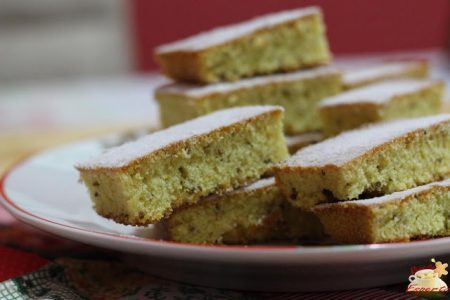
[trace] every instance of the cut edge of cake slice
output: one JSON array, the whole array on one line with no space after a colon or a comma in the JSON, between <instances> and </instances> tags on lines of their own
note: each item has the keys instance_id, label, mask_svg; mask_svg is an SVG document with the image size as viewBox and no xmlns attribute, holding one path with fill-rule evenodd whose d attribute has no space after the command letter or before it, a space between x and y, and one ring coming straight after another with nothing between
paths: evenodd
<instances>
[{"instance_id":1,"label":"cut edge of cake slice","mask_svg":"<svg viewBox=\"0 0 450 300\"><path fill-rule=\"evenodd\" d=\"M319 105L319 113L322 123L322 130L326 136L330 136L335 135L346 130L354 129L366 124L397 119L418 117L436 114L440 112L442 105L442 101L444 90L444 83L438 80L400 79L395 80L386 81L351 90L325 99Z\"/></svg>"},{"instance_id":2,"label":"cut edge of cake slice","mask_svg":"<svg viewBox=\"0 0 450 300\"><path fill-rule=\"evenodd\" d=\"M179 242L203 244L246 244L258 242L267 242L273 240L280 240L319 239L324 235L322 226L316 216L311 212L303 211L287 203L275 183L275 179L271 177L262 179L243 187L218 195L212 195L202 199L194 205L186 205L179 208L164 222L170 239Z\"/></svg>"},{"instance_id":3,"label":"cut edge of cake slice","mask_svg":"<svg viewBox=\"0 0 450 300\"><path fill-rule=\"evenodd\" d=\"M243 244L266 241L274 237L282 218L281 204L284 200L276 186L274 177L259 180L247 186L218 195L213 195L203 198L195 204L183 206L175 210L165 222L170 240L180 242L202 244Z\"/></svg>"},{"instance_id":4,"label":"cut edge of cake slice","mask_svg":"<svg viewBox=\"0 0 450 300\"><path fill-rule=\"evenodd\" d=\"M158 154L162 151L180 146L180 144L193 137L197 138L215 131L227 130L234 125L243 125L247 122L258 118L266 114L282 114L285 110L279 106L263 105L265 106L247 106L231 108L213 112L209 114L149 134L130 142L127 142L117 147L110 148L105 151L82 162L75 165L78 170L107 169L115 170L129 167L143 159L148 158L148 156Z\"/></svg>"},{"instance_id":5,"label":"cut edge of cake slice","mask_svg":"<svg viewBox=\"0 0 450 300\"><path fill-rule=\"evenodd\" d=\"M334 96L329 97L323 100L320 104L320 108L324 108L343 105L370 104L382 105L399 96L415 93L434 86L439 86L443 87L444 83L440 80L422 79L396 79L394 80L386 81L347 91Z\"/></svg>"},{"instance_id":6,"label":"cut edge of cake slice","mask_svg":"<svg viewBox=\"0 0 450 300\"><path fill-rule=\"evenodd\" d=\"M235 82L226 82L207 85L199 85L184 83L176 83L163 86L155 90L155 96L160 108L161 123L165 127L183 122L217 110L248 105L279 105L285 107L284 122L284 129L287 134L297 134L310 131L319 130L321 126L317 108L320 101L329 96L335 95L341 91L341 73L334 67L320 67L319 68L245 79Z\"/></svg>"},{"instance_id":7,"label":"cut edge of cake slice","mask_svg":"<svg viewBox=\"0 0 450 300\"><path fill-rule=\"evenodd\" d=\"M449 235L448 224L448 215L450 211L450 178L439 182L435 182L403 191L375 198L340 202L315 206L312 211L317 215L324 227L326 232L337 242L358 244L365 243L380 243L404 241L416 239L436 237Z\"/></svg>"},{"instance_id":8,"label":"cut edge of cake slice","mask_svg":"<svg viewBox=\"0 0 450 300\"><path fill-rule=\"evenodd\" d=\"M287 157L288 153L282 129L283 108L274 106L255 106L235 108L221 111L157 132L115 148L111 148L82 164L77 165L82 180L87 187L96 210L99 214L120 223L134 225L144 225L154 223L169 215L176 208L187 203L191 204L212 193L218 193L244 185L258 178L271 169L273 164Z\"/></svg>"},{"instance_id":9,"label":"cut edge of cake slice","mask_svg":"<svg viewBox=\"0 0 450 300\"><path fill-rule=\"evenodd\" d=\"M277 164L273 169L278 184L286 197L296 205L307 209L319 203L340 200L356 199L363 194L383 194L390 193L438 180L450 173L450 113L420 118L400 120L376 124L345 132L337 136L304 148L286 160Z\"/></svg>"},{"instance_id":10,"label":"cut edge of cake slice","mask_svg":"<svg viewBox=\"0 0 450 300\"><path fill-rule=\"evenodd\" d=\"M325 26L320 8L316 7L308 7L264 15L247 21L217 28L168 44L157 47L154 54L156 60L160 65L165 74L179 81L185 81L203 83L209 83L221 81L235 81L243 78L257 75L296 70L302 68L308 68L329 63L331 59L328 43L325 33Z\"/></svg>"},{"instance_id":11,"label":"cut edge of cake slice","mask_svg":"<svg viewBox=\"0 0 450 300\"><path fill-rule=\"evenodd\" d=\"M250 78L245 78L241 80L233 82L222 82L205 85L192 83L174 82L163 85L155 89L155 94L158 95L165 94L185 96L195 100L201 100L210 95L227 93L243 89L255 88L253 87L269 84L282 83L307 79L333 74L341 74L340 70L331 66L322 66L312 69L299 70L291 72L257 76Z\"/></svg>"}]
</instances>

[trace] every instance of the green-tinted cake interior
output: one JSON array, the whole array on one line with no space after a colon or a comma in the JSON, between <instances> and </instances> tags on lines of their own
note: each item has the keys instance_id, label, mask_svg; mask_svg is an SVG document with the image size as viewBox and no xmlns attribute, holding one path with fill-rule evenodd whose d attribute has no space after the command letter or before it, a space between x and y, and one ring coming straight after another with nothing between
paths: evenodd
<instances>
[{"instance_id":1,"label":"green-tinted cake interior","mask_svg":"<svg viewBox=\"0 0 450 300\"><path fill-rule=\"evenodd\" d=\"M323 229L317 217L311 212L307 212L293 206L286 202L278 187L274 183L258 188L247 187L223 194L204 199L193 205L179 209L172 214L167 221L170 238L175 241L193 243L216 244L246 244L258 242L265 242L276 240L283 242L302 239L314 239L323 237ZM270 179L263 179L255 184L272 180Z\"/></svg>"},{"instance_id":2,"label":"green-tinted cake interior","mask_svg":"<svg viewBox=\"0 0 450 300\"><path fill-rule=\"evenodd\" d=\"M161 92L156 94L160 107L162 124L166 127L172 125L221 109L239 106L254 105L279 105L285 107L284 128L286 133L292 134L321 129L321 125L317 110L317 105L323 98L337 94L341 89L341 78L338 72L314 78L255 86L251 88L246 88L224 93L217 93L205 96L199 99L193 98L186 96Z\"/></svg>"},{"instance_id":3,"label":"green-tinted cake interior","mask_svg":"<svg viewBox=\"0 0 450 300\"><path fill-rule=\"evenodd\" d=\"M335 135L343 131L357 128L365 124L403 118L411 118L425 116L439 113L441 106L441 101L443 94L443 84L436 84L428 88L418 92L397 96L388 102L381 104L370 103L350 104L346 104L334 106L325 106L320 109L320 114L323 126L323 132L328 136Z\"/></svg>"},{"instance_id":4,"label":"green-tinted cake interior","mask_svg":"<svg viewBox=\"0 0 450 300\"><path fill-rule=\"evenodd\" d=\"M419 185L439 180L450 173L450 127L446 122L431 130L424 130L405 141L389 143L381 151L377 151L360 159L355 159L339 168L317 168L312 170L298 171L294 170L288 171L277 171L277 176L285 193L294 204L308 209L318 203L336 199L341 200L355 199L364 194L373 195L389 194L394 192L404 190Z\"/></svg>"},{"instance_id":5,"label":"green-tinted cake interior","mask_svg":"<svg viewBox=\"0 0 450 300\"><path fill-rule=\"evenodd\" d=\"M95 204L95 208L100 215L112 218L122 223L135 225L153 223L170 214L173 209L183 204L196 202L200 197L232 187L238 186L258 178L269 169L272 164L283 159L288 155L282 130L282 114L269 114L255 122L249 122L242 126L234 126L231 130L215 131L204 138L200 138L189 145L177 145L176 151L167 152L161 151L147 159L122 170L110 170L106 169L81 171L81 177L88 187Z\"/></svg>"},{"instance_id":6,"label":"green-tinted cake interior","mask_svg":"<svg viewBox=\"0 0 450 300\"><path fill-rule=\"evenodd\" d=\"M374 230L373 237L375 241L408 240L412 237L443 236L450 234L450 220L448 217L450 213L450 190L442 188L419 197L414 197L410 200L399 203L391 203L387 205L379 206L373 209L374 218L373 223Z\"/></svg>"},{"instance_id":7,"label":"green-tinted cake interior","mask_svg":"<svg viewBox=\"0 0 450 300\"><path fill-rule=\"evenodd\" d=\"M334 241L342 243L368 243L387 242L406 241L420 238L450 235L449 224L450 220L448 216L450 212L450 186L434 186L429 189L405 196L387 195L390 199L376 203L367 203L373 200L368 199L322 206L317 206L313 209L322 223L326 231Z\"/></svg>"},{"instance_id":8,"label":"green-tinted cake interior","mask_svg":"<svg viewBox=\"0 0 450 300\"><path fill-rule=\"evenodd\" d=\"M283 200L277 188L272 186L261 190L256 190L249 192L238 192L203 200L200 205L184 208L174 214L169 218L168 223L171 239L182 242L212 244L219 243L230 244L254 242L267 240L273 237L281 219L280 205Z\"/></svg>"},{"instance_id":9,"label":"green-tinted cake interior","mask_svg":"<svg viewBox=\"0 0 450 300\"><path fill-rule=\"evenodd\" d=\"M207 73L207 82L214 82L224 80L236 80L242 77L246 77L258 74L266 74L281 70L292 70L307 66L312 66L330 61L330 55L322 21L321 16L317 14L302 18L288 24L283 24L239 39L235 42L231 42L211 49L204 53L204 68Z\"/></svg>"}]
</instances>

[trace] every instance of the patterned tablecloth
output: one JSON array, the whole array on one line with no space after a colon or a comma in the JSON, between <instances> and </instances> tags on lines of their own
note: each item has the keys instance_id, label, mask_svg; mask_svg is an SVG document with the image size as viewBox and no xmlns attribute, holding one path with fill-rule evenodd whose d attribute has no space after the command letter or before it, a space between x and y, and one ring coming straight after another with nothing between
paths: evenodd
<instances>
[{"instance_id":1,"label":"patterned tablecloth","mask_svg":"<svg viewBox=\"0 0 450 300\"><path fill-rule=\"evenodd\" d=\"M16 221L0 207L0 299L161 299L287 299L418 299L404 292L406 283L397 286L359 290L325 293L260 293L225 290L195 286L173 282L138 272L129 268L118 260L115 253L52 236Z\"/></svg>"}]
</instances>

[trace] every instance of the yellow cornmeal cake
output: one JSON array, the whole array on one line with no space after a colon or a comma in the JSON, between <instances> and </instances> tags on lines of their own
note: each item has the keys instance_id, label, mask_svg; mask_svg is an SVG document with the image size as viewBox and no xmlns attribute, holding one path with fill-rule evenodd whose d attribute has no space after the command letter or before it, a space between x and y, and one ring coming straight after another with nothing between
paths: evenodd
<instances>
[{"instance_id":1,"label":"yellow cornmeal cake","mask_svg":"<svg viewBox=\"0 0 450 300\"><path fill-rule=\"evenodd\" d=\"M331 58L325 34L325 29L320 8L316 7L306 8L279 12L257 17L244 22L213 29L176 42L160 46L155 51L155 57L165 74L177 80L205 83L221 81L233 81L246 77L315 66L329 62Z\"/></svg>"},{"instance_id":2,"label":"yellow cornmeal cake","mask_svg":"<svg viewBox=\"0 0 450 300\"><path fill-rule=\"evenodd\" d=\"M159 131L136 140L108 150L77 166L83 182L87 185L97 213L122 224L143 225L156 222L170 215L173 209L185 204L194 203L204 196L234 188L255 180L272 167L273 163L286 158L288 154L282 129L283 108L274 106L249 106L219 111L191 121Z\"/></svg>"},{"instance_id":3,"label":"yellow cornmeal cake","mask_svg":"<svg viewBox=\"0 0 450 300\"><path fill-rule=\"evenodd\" d=\"M313 210L324 226L327 233L337 242L358 244L363 243L378 243L402 241L408 241L412 239L445 236L450 235L449 223L450 225L450 179L429 184L376 198L320 205L316 206Z\"/></svg>"},{"instance_id":4,"label":"yellow cornmeal cake","mask_svg":"<svg viewBox=\"0 0 450 300\"><path fill-rule=\"evenodd\" d=\"M323 232L320 222L311 212L302 212L295 208L287 214L287 219L292 223L286 224L283 217L290 209L286 208L284 198L275 184L274 178L266 178L244 187L221 195L214 195L203 199L193 205L181 207L172 214L166 222L170 239L180 242L203 244L245 244L266 241L273 239L294 238L312 238L320 236Z\"/></svg>"},{"instance_id":5,"label":"yellow cornmeal cake","mask_svg":"<svg viewBox=\"0 0 450 300\"><path fill-rule=\"evenodd\" d=\"M407 79L405 80L396 80L374 84L369 86L345 92L333 97L323 100L319 106L319 110L322 121L324 136L334 135L343 131L359 127L364 124L396 119L403 118L409 118L429 115L439 113L441 108L444 85L441 81Z\"/></svg>"},{"instance_id":6,"label":"yellow cornmeal cake","mask_svg":"<svg viewBox=\"0 0 450 300\"><path fill-rule=\"evenodd\" d=\"M155 96L159 104L161 115L161 120L164 127L185 121L216 110L237 106L254 105L279 105L285 108L284 126L287 133L291 134L320 129L320 120L317 113L317 106L320 100L338 93L341 89L341 73L335 69L327 67L321 67L316 69L256 77L235 82L219 83L204 86L184 83L173 83L156 89Z\"/></svg>"},{"instance_id":7,"label":"yellow cornmeal cake","mask_svg":"<svg viewBox=\"0 0 450 300\"><path fill-rule=\"evenodd\" d=\"M277 182L283 193L294 205L304 208L310 208L319 203L340 200L350 200L366 195L381 195L403 190L442 179L445 175L450 174L450 114L443 114L434 116L386 122L347 132L302 149L285 161L278 164L273 169Z\"/></svg>"},{"instance_id":8,"label":"yellow cornmeal cake","mask_svg":"<svg viewBox=\"0 0 450 300\"><path fill-rule=\"evenodd\" d=\"M294 154L296 152L300 149L305 147L306 146L319 142L323 139L323 135L318 131L314 131L312 132L307 132L302 134L287 136L285 136L287 147L289 151L290 154Z\"/></svg>"},{"instance_id":9,"label":"yellow cornmeal cake","mask_svg":"<svg viewBox=\"0 0 450 300\"><path fill-rule=\"evenodd\" d=\"M412 78L423 79L427 77L428 73L428 62L425 60L412 60L410 61L399 61L363 67L351 70L345 70L343 73L343 83L344 89L351 89L386 80L404 78Z\"/></svg>"}]
</instances>

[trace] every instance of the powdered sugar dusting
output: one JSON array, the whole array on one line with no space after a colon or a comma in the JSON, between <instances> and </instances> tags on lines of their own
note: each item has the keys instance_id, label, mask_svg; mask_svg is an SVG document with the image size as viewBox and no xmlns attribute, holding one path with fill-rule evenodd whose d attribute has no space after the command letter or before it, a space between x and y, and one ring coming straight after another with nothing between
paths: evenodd
<instances>
[{"instance_id":1,"label":"powdered sugar dusting","mask_svg":"<svg viewBox=\"0 0 450 300\"><path fill-rule=\"evenodd\" d=\"M156 53L163 53L181 51L196 51L208 48L247 35L264 28L268 28L287 22L307 16L321 13L320 7L308 7L305 8L279 12L265 15L254 18L247 21L217 28L207 31L198 34L175 42L159 46L156 50Z\"/></svg>"},{"instance_id":2,"label":"powdered sugar dusting","mask_svg":"<svg viewBox=\"0 0 450 300\"><path fill-rule=\"evenodd\" d=\"M129 142L117 147L108 149L103 153L83 163L76 166L81 169L106 168L119 168L124 167L136 160L177 142L184 141L195 136L204 135L227 126L247 120L262 114L268 113L274 111L282 111L283 107L273 106L245 106L217 111L193 120L173 126L163 130L145 136L135 141Z\"/></svg>"},{"instance_id":3,"label":"powdered sugar dusting","mask_svg":"<svg viewBox=\"0 0 450 300\"><path fill-rule=\"evenodd\" d=\"M348 204L361 205L365 206L383 204L390 202L397 201L401 200L409 196L426 191L431 190L436 187L450 187L450 178L445 180L424 185L409 189L404 191L398 192L383 196L369 199L365 199L349 201L340 202L333 205ZM332 205L334 204L329 204Z\"/></svg>"},{"instance_id":4,"label":"powdered sugar dusting","mask_svg":"<svg viewBox=\"0 0 450 300\"><path fill-rule=\"evenodd\" d=\"M226 82L207 85L203 85L183 83L172 83L161 87L156 90L157 93L163 93L181 95L195 98L217 93L224 93L246 88L250 88L261 85L284 82L297 81L297 80L314 78L327 75L340 74L340 73L337 69L330 67L320 67L313 69L296 71L294 72L270 75L255 77L234 82Z\"/></svg>"},{"instance_id":5,"label":"powdered sugar dusting","mask_svg":"<svg viewBox=\"0 0 450 300\"><path fill-rule=\"evenodd\" d=\"M322 133L318 132L307 132L305 133L293 136L287 136L285 137L288 148L295 145L300 144L305 144L319 141L323 139Z\"/></svg>"},{"instance_id":6,"label":"powdered sugar dusting","mask_svg":"<svg viewBox=\"0 0 450 300\"><path fill-rule=\"evenodd\" d=\"M403 62L399 62L385 63L385 64L366 67L362 69L352 70L345 71L343 75L343 81L345 85L356 85L364 82L383 78L394 77L399 77L417 69L422 67L424 63L423 61L407 61Z\"/></svg>"},{"instance_id":7,"label":"powdered sugar dusting","mask_svg":"<svg viewBox=\"0 0 450 300\"><path fill-rule=\"evenodd\" d=\"M253 183L242 188L243 191L250 191L257 190L263 188L269 187L270 186L275 185L275 178L273 177L269 177L271 178L267 178L261 179Z\"/></svg>"},{"instance_id":8,"label":"powdered sugar dusting","mask_svg":"<svg viewBox=\"0 0 450 300\"><path fill-rule=\"evenodd\" d=\"M387 81L348 91L335 96L324 99L320 104L321 107L326 107L346 104L363 103L371 103L380 104L385 103L393 99L393 97L410 93L416 92L429 87L437 83L437 81L429 80L399 79L401 80L397 80Z\"/></svg>"},{"instance_id":9,"label":"powdered sugar dusting","mask_svg":"<svg viewBox=\"0 0 450 300\"><path fill-rule=\"evenodd\" d=\"M214 194L203 198L204 201L219 200L224 196L231 195L239 194L242 193L255 191L257 190L266 188L271 186L275 186L275 180L274 176L269 178L264 178L256 181L248 185L235 189L231 189L223 194Z\"/></svg>"},{"instance_id":10,"label":"powdered sugar dusting","mask_svg":"<svg viewBox=\"0 0 450 300\"><path fill-rule=\"evenodd\" d=\"M366 127L345 132L337 136L304 148L299 151L284 162L280 163L281 166L304 167L320 167L328 165L340 166L362 155L373 148L389 142L396 138L400 137L420 129L425 129L440 123L444 123L450 126L450 114L437 115L413 119L406 119L370 125Z\"/></svg>"}]
</instances>

